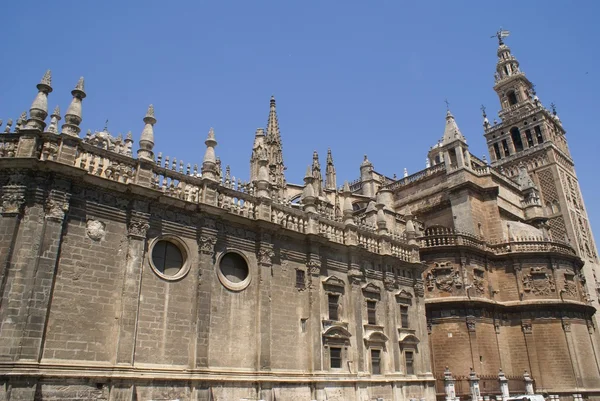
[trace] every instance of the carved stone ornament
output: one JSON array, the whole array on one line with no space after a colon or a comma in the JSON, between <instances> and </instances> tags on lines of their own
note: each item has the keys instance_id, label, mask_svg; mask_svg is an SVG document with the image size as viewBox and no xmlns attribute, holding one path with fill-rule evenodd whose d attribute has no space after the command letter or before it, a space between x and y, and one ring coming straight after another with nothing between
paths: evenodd
<instances>
[{"instance_id":1,"label":"carved stone ornament","mask_svg":"<svg viewBox=\"0 0 600 401\"><path fill-rule=\"evenodd\" d=\"M272 249L265 247L261 247L258 252L258 259L260 264L264 266L272 266L273 262L273 258L275 255L274 251Z\"/></svg>"},{"instance_id":2,"label":"carved stone ornament","mask_svg":"<svg viewBox=\"0 0 600 401\"><path fill-rule=\"evenodd\" d=\"M364 275L363 275L362 271L356 268L350 268L347 273L347 276L351 284L357 285L361 283L363 279Z\"/></svg>"},{"instance_id":3,"label":"carved stone ornament","mask_svg":"<svg viewBox=\"0 0 600 401\"><path fill-rule=\"evenodd\" d=\"M105 225L103 222L96 220L88 220L86 226L86 233L89 238L95 241L99 241L103 239L105 235Z\"/></svg>"},{"instance_id":4,"label":"carved stone ornament","mask_svg":"<svg viewBox=\"0 0 600 401\"><path fill-rule=\"evenodd\" d=\"M532 334L532 324L529 322L522 322L522 330L524 334Z\"/></svg>"},{"instance_id":5,"label":"carved stone ornament","mask_svg":"<svg viewBox=\"0 0 600 401\"><path fill-rule=\"evenodd\" d=\"M472 319L468 319L466 322L467 328L469 332L475 332L476 330L476 324L475 320Z\"/></svg>"},{"instance_id":6,"label":"carved stone ornament","mask_svg":"<svg viewBox=\"0 0 600 401\"><path fill-rule=\"evenodd\" d=\"M200 251L202 254L211 255L214 253L214 250L217 239L215 236L205 235L201 235L200 239L199 240L199 245Z\"/></svg>"},{"instance_id":7,"label":"carved stone ornament","mask_svg":"<svg viewBox=\"0 0 600 401\"><path fill-rule=\"evenodd\" d=\"M387 272L385 275L383 282L384 284L384 288L388 291L393 291L396 289L397 285L396 280L391 272Z\"/></svg>"},{"instance_id":8,"label":"carved stone ornament","mask_svg":"<svg viewBox=\"0 0 600 401\"><path fill-rule=\"evenodd\" d=\"M563 328L565 332L570 332L571 330L571 326L570 322L566 321L563 320L562 323Z\"/></svg>"},{"instance_id":9,"label":"carved stone ornament","mask_svg":"<svg viewBox=\"0 0 600 401\"><path fill-rule=\"evenodd\" d=\"M138 219L134 219L129 222L128 229L128 235L134 237L141 238L145 238L148 230L149 229L149 225L147 221Z\"/></svg>"},{"instance_id":10,"label":"carved stone ornament","mask_svg":"<svg viewBox=\"0 0 600 401\"><path fill-rule=\"evenodd\" d=\"M419 297L423 297L424 295L424 286L422 280L418 279L417 279L414 284L413 286L415 293L415 295Z\"/></svg>"},{"instance_id":11,"label":"carved stone ornament","mask_svg":"<svg viewBox=\"0 0 600 401\"><path fill-rule=\"evenodd\" d=\"M10 185L6 185L3 190L2 201L2 214L17 214L20 212L21 208L25 201L25 186Z\"/></svg>"},{"instance_id":12,"label":"carved stone ornament","mask_svg":"<svg viewBox=\"0 0 600 401\"><path fill-rule=\"evenodd\" d=\"M46 218L53 220L62 221L69 207L68 200L64 199L60 199L57 195L57 197L50 197L47 201L45 206Z\"/></svg>"},{"instance_id":13,"label":"carved stone ornament","mask_svg":"<svg viewBox=\"0 0 600 401\"><path fill-rule=\"evenodd\" d=\"M472 280L474 291L479 295L483 295L485 291L485 283L483 277L482 277L476 273L473 276Z\"/></svg>"},{"instance_id":14,"label":"carved stone ornament","mask_svg":"<svg viewBox=\"0 0 600 401\"><path fill-rule=\"evenodd\" d=\"M528 274L524 274L522 278L523 287L524 291L529 292L535 295L547 295L556 290L555 284L551 274L547 272L544 267L533 267Z\"/></svg>"},{"instance_id":15,"label":"carved stone ornament","mask_svg":"<svg viewBox=\"0 0 600 401\"><path fill-rule=\"evenodd\" d=\"M321 262L319 256L315 254L311 254L309 255L309 259L307 262L307 268L310 274L313 275L319 275L321 270Z\"/></svg>"}]
</instances>

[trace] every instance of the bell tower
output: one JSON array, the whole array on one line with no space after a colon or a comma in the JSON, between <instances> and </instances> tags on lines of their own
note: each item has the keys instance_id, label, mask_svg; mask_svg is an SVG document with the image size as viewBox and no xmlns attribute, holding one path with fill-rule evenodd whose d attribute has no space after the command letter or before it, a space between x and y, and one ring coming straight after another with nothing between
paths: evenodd
<instances>
[{"instance_id":1,"label":"bell tower","mask_svg":"<svg viewBox=\"0 0 600 401\"><path fill-rule=\"evenodd\" d=\"M541 200L548 220L551 238L555 240L569 242L584 262L584 281L594 306L599 310L598 297L600 270L597 252L575 170L574 163L568 148L565 131L553 104L550 111L544 107L535 92L535 87L520 68L520 64L504 41L508 31L499 31L497 35L499 43L494 88L499 97L501 108L497 115L501 121L490 123L483 107L484 133L491 158L491 165L499 169L510 178L516 179L519 173L519 165L524 165L540 190Z\"/></svg>"}]
</instances>

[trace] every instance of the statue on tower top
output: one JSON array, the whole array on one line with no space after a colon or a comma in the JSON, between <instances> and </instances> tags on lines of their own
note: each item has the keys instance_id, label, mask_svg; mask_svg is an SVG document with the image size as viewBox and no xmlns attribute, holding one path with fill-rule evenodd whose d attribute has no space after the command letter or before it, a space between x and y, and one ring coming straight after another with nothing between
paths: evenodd
<instances>
[{"instance_id":1,"label":"statue on tower top","mask_svg":"<svg viewBox=\"0 0 600 401\"><path fill-rule=\"evenodd\" d=\"M497 31L495 35L491 36L491 38L497 37L496 38L498 39L499 43L500 46L504 44L503 40L504 38L509 36L510 32L501 28Z\"/></svg>"}]
</instances>

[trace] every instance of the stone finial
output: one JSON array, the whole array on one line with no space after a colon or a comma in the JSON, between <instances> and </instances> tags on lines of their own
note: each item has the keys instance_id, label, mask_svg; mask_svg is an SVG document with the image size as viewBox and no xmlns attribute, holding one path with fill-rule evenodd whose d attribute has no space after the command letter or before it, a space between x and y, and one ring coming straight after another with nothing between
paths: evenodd
<instances>
[{"instance_id":1,"label":"stone finial","mask_svg":"<svg viewBox=\"0 0 600 401\"><path fill-rule=\"evenodd\" d=\"M60 111L60 109L58 105L57 105L51 115L51 119L50 124L48 128L48 132L51 132L57 134L58 132L58 121L61 120Z\"/></svg>"},{"instance_id":2,"label":"stone finial","mask_svg":"<svg viewBox=\"0 0 600 401\"><path fill-rule=\"evenodd\" d=\"M304 206L304 210L310 212L314 212L315 210L314 206L315 200L315 195L316 195L313 184L314 180L313 173L311 166L309 165L306 170L304 181L305 184L303 188L301 200Z\"/></svg>"},{"instance_id":3,"label":"stone finial","mask_svg":"<svg viewBox=\"0 0 600 401\"><path fill-rule=\"evenodd\" d=\"M326 166L326 179L325 186L327 190L335 190L336 186L336 173L332 155L331 149L328 149L327 155Z\"/></svg>"},{"instance_id":4,"label":"stone finial","mask_svg":"<svg viewBox=\"0 0 600 401\"><path fill-rule=\"evenodd\" d=\"M343 188L342 194L344 198L343 206L343 210L344 224L349 225L354 224L353 218L353 214L354 210L353 209L351 196L352 194L349 185L347 181L345 181Z\"/></svg>"},{"instance_id":5,"label":"stone finial","mask_svg":"<svg viewBox=\"0 0 600 401\"><path fill-rule=\"evenodd\" d=\"M86 97L86 93L84 91L84 79L82 76L78 82L72 93L73 98L65 114L65 122L62 127L61 133L72 136L78 136L81 130L79 126L82 120L82 100Z\"/></svg>"},{"instance_id":6,"label":"stone finial","mask_svg":"<svg viewBox=\"0 0 600 401\"><path fill-rule=\"evenodd\" d=\"M201 173L203 178L207 178L213 180L220 180L220 176L217 158L216 157L214 148L218 145L215 136L214 129L211 127L208 133L207 138L205 141L206 149L203 159L202 168Z\"/></svg>"},{"instance_id":7,"label":"stone finial","mask_svg":"<svg viewBox=\"0 0 600 401\"><path fill-rule=\"evenodd\" d=\"M10 133L11 128L13 123L13 121L12 119L8 119L6 127L4 131L4 133Z\"/></svg>"},{"instance_id":8,"label":"stone finial","mask_svg":"<svg viewBox=\"0 0 600 401\"><path fill-rule=\"evenodd\" d=\"M408 171L407 168L404 168L403 171L403 177L408 177L409 173L408 175Z\"/></svg>"},{"instance_id":9,"label":"stone finial","mask_svg":"<svg viewBox=\"0 0 600 401\"><path fill-rule=\"evenodd\" d=\"M42 131L46 125L44 121L48 114L47 104L48 98L48 94L52 92L51 81L51 71L48 69L37 86L38 92L32 104L30 110L30 118L25 126L25 121L21 122L25 129L28 129Z\"/></svg>"},{"instance_id":10,"label":"stone finial","mask_svg":"<svg viewBox=\"0 0 600 401\"><path fill-rule=\"evenodd\" d=\"M24 128L27 120L27 112L25 111L21 113L21 114L17 120L15 128L15 132L19 132L20 130Z\"/></svg>"},{"instance_id":11,"label":"stone finial","mask_svg":"<svg viewBox=\"0 0 600 401\"><path fill-rule=\"evenodd\" d=\"M143 131L142 131L139 143L139 148L137 152L138 159L142 159L148 161L154 161L154 155L153 151L154 143L154 134L153 127L157 121L154 115L154 109L153 105L149 105L147 112L143 120L145 124Z\"/></svg>"}]
</instances>

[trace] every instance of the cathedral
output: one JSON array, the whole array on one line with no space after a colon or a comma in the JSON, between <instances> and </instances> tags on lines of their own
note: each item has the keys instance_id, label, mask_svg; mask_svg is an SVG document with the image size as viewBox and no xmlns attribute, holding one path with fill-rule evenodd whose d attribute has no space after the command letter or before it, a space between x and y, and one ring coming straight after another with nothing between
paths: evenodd
<instances>
[{"instance_id":1,"label":"cathedral","mask_svg":"<svg viewBox=\"0 0 600 401\"><path fill-rule=\"evenodd\" d=\"M535 392L557 400L600 400L599 283L600 263L562 123L553 107L546 109L500 33L494 87L500 102L499 120L489 121L484 110L482 131L489 150L489 160L472 155L452 111L440 117L440 132L432 134L426 169L399 179L380 173L365 155L355 180L337 180L332 150L322 166L316 151L302 183L290 183L285 178L284 149L274 97L270 100L267 126L255 132L248 181L236 180L218 158L217 133L209 129L202 164L192 165L162 155L154 146L156 116L153 106L148 107L136 147L131 133L114 135L106 130L81 134L85 91L83 77L77 83L63 117L58 106L49 115L48 98L53 89L50 70L41 79L31 107L14 123L8 120L0 136L0 401L84 400L137 401L163 400L226 401L408 401L506 398L509 393Z\"/></svg>"}]
</instances>

